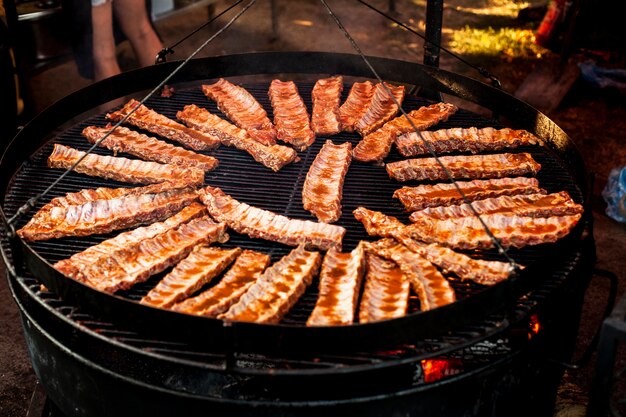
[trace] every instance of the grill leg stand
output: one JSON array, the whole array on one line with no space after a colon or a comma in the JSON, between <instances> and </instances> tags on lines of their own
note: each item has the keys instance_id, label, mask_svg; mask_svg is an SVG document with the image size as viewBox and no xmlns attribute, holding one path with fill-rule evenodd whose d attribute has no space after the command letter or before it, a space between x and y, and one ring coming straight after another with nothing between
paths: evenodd
<instances>
[{"instance_id":1,"label":"grill leg stand","mask_svg":"<svg viewBox=\"0 0 626 417\"><path fill-rule=\"evenodd\" d=\"M444 0L428 0L426 10L426 21L425 34L424 53L423 64L439 68L440 48L442 36L443 10ZM421 94L426 97L438 101L443 101L441 93L422 89Z\"/></svg>"}]
</instances>

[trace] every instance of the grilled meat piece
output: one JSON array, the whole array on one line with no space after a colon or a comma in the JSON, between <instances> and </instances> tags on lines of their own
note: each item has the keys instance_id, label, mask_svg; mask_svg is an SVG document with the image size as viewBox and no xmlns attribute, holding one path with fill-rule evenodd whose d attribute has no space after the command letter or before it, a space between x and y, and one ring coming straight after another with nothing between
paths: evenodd
<instances>
[{"instance_id":1,"label":"grilled meat piece","mask_svg":"<svg viewBox=\"0 0 626 417\"><path fill-rule=\"evenodd\" d=\"M99 146L112 150L114 153L121 152L127 153L138 157L145 160L190 167L197 167L209 172L218 166L218 160L211 156L201 154L179 147L120 126L115 129L106 139L99 143ZM82 133L92 145L105 136L111 130L111 126L103 128L94 126L87 126Z\"/></svg>"},{"instance_id":2,"label":"grilled meat piece","mask_svg":"<svg viewBox=\"0 0 626 417\"><path fill-rule=\"evenodd\" d=\"M343 76L336 76L328 78L320 79L315 83L312 92L312 106L311 125L313 130L316 135L334 135L342 131L339 119L339 110L341 98L341 94L343 90Z\"/></svg>"},{"instance_id":3,"label":"grilled meat piece","mask_svg":"<svg viewBox=\"0 0 626 417\"><path fill-rule=\"evenodd\" d=\"M418 295L420 302L420 307L422 311L429 310L449 304L455 301L455 293L449 282L445 278L434 266L433 264L418 254L393 239L384 239L368 245L377 255L393 261L398 265L409 281L414 291Z\"/></svg>"},{"instance_id":4,"label":"grilled meat piece","mask_svg":"<svg viewBox=\"0 0 626 417\"><path fill-rule=\"evenodd\" d=\"M469 204L465 204L428 208L412 213L409 219L414 222L421 218L427 219L429 218L442 220L450 218L472 216L476 213L481 214L509 213L525 217L546 217L582 213L583 207L573 201L567 192L563 191L552 194L535 194L511 196L503 196L471 202L472 208Z\"/></svg>"},{"instance_id":5,"label":"grilled meat piece","mask_svg":"<svg viewBox=\"0 0 626 417\"><path fill-rule=\"evenodd\" d=\"M315 215L320 222L329 223L337 222L341 215L341 203L344 182L351 160L352 145L348 142L338 145L333 144L331 140L327 140L311 165L307 174L303 187L302 195L303 207Z\"/></svg>"},{"instance_id":6,"label":"grilled meat piece","mask_svg":"<svg viewBox=\"0 0 626 417\"><path fill-rule=\"evenodd\" d=\"M477 153L483 151L493 151L522 146L536 145L542 143L537 137L525 130L514 130L509 128L497 129L490 127L479 129L475 127L468 128L455 128L421 132L422 139L414 132L408 132L397 137L395 143L400 153L406 157L428 154L432 151L438 153L448 153L457 151ZM430 144L430 150L425 141Z\"/></svg>"},{"instance_id":7,"label":"grilled meat piece","mask_svg":"<svg viewBox=\"0 0 626 417\"><path fill-rule=\"evenodd\" d=\"M149 239L175 228L195 218L206 215L206 208L201 204L197 202L193 202L179 212L168 218L162 222L158 222L147 226L137 228L120 234L88 248L81 252L74 254L70 258L62 260L54 264L55 269L68 276L75 278L82 267L100 262L102 259L107 258L117 251L122 251L129 247L137 244L143 240Z\"/></svg>"},{"instance_id":8,"label":"grilled meat piece","mask_svg":"<svg viewBox=\"0 0 626 417\"><path fill-rule=\"evenodd\" d=\"M212 317L216 317L220 314L226 311L241 298L241 297L255 281L259 278L270 262L270 256L265 254L248 250L243 250L233 265L216 285L194 297L185 300L173 306L173 310L190 314L202 315Z\"/></svg>"},{"instance_id":9,"label":"grilled meat piece","mask_svg":"<svg viewBox=\"0 0 626 417\"><path fill-rule=\"evenodd\" d=\"M361 242L354 250L348 253L343 253L331 248L326 254L323 261L319 278L319 295L314 309L307 321L307 326L329 326L348 325L353 323L358 301L361 284L365 268L365 253Z\"/></svg>"},{"instance_id":10,"label":"grilled meat piece","mask_svg":"<svg viewBox=\"0 0 626 417\"><path fill-rule=\"evenodd\" d=\"M209 244L216 241L223 242L227 240L226 225L222 223L217 224L208 217L204 216L185 223L174 229L169 230L152 238L143 240L123 250L113 252L109 257L100 260L100 262L88 265L81 269L76 278L89 285L104 292L113 293L120 290L125 290L176 264L190 253L196 245Z\"/></svg>"},{"instance_id":11,"label":"grilled meat piece","mask_svg":"<svg viewBox=\"0 0 626 417\"><path fill-rule=\"evenodd\" d=\"M383 126L386 122L392 119L398 113L399 109L398 105L402 104L404 98L405 90L404 86L395 86L385 83L379 83L376 86L372 99L365 113L355 124L355 130L362 136L366 136ZM386 91L389 90L392 96Z\"/></svg>"},{"instance_id":12,"label":"grilled meat piece","mask_svg":"<svg viewBox=\"0 0 626 417\"><path fill-rule=\"evenodd\" d=\"M464 194L467 201L473 201L507 195L540 194L546 194L545 190L539 187L539 182L536 178L517 177L509 178L465 181L456 181L456 184ZM415 211L430 207L445 206L462 203L465 201L453 183L439 183L432 185L421 185L414 187L403 187L394 192L393 197L398 198L408 211Z\"/></svg>"},{"instance_id":13,"label":"grilled meat piece","mask_svg":"<svg viewBox=\"0 0 626 417\"><path fill-rule=\"evenodd\" d=\"M236 304L232 305L227 312L217 317L228 320L265 323L278 323L297 301L311 283L319 268L321 261L321 255L317 252L310 252L305 250L304 245L300 245L276 263L271 266L253 283Z\"/></svg>"},{"instance_id":14,"label":"grilled meat piece","mask_svg":"<svg viewBox=\"0 0 626 417\"><path fill-rule=\"evenodd\" d=\"M315 140L315 134L310 126L309 115L305 104L298 91L296 84L292 81L287 81L273 80L270 85L268 94L272 105L274 116L274 121L277 131L276 138L289 144L299 151L303 151L309 147Z\"/></svg>"},{"instance_id":15,"label":"grilled meat piece","mask_svg":"<svg viewBox=\"0 0 626 417\"><path fill-rule=\"evenodd\" d=\"M542 167L527 153L512 154L510 153L498 154L462 156L447 156L439 157L439 161L443 164L454 179L461 178L499 178L507 176L531 174L535 175ZM448 176L434 158L420 158L399 161L386 164L386 169L390 177L398 181L421 180L449 180Z\"/></svg>"},{"instance_id":16,"label":"grilled meat piece","mask_svg":"<svg viewBox=\"0 0 626 417\"><path fill-rule=\"evenodd\" d=\"M73 169L75 172L124 182L145 184L158 183L168 181L179 182L190 185L203 185L205 172L196 167L184 167L175 165L116 157L90 154L55 143L52 153L48 158L48 167L55 168L69 169L82 158L81 162Z\"/></svg>"},{"instance_id":17,"label":"grilled meat piece","mask_svg":"<svg viewBox=\"0 0 626 417\"><path fill-rule=\"evenodd\" d=\"M202 91L209 98L216 102L219 109L231 120L239 127L246 130L250 137L262 144L268 146L275 145L276 131L266 112L257 100L244 88L221 78L215 83L210 85L202 85Z\"/></svg>"},{"instance_id":18,"label":"grilled meat piece","mask_svg":"<svg viewBox=\"0 0 626 417\"><path fill-rule=\"evenodd\" d=\"M367 110L373 97L375 89L375 85L369 81L363 82L355 82L352 86L345 102L339 107L339 119L342 131L354 132L356 124L363 116Z\"/></svg>"},{"instance_id":19,"label":"grilled meat piece","mask_svg":"<svg viewBox=\"0 0 626 417\"><path fill-rule=\"evenodd\" d=\"M248 153L258 162L276 172L286 165L299 159L295 150L289 147L277 145L266 146L251 138L246 131L237 127L204 109L192 104L185 106L183 110L177 113L177 117L186 124L199 130L219 137L223 144L227 146L232 146Z\"/></svg>"},{"instance_id":20,"label":"grilled meat piece","mask_svg":"<svg viewBox=\"0 0 626 417\"><path fill-rule=\"evenodd\" d=\"M189 148L196 150L209 150L215 148L220 144L220 140L215 136L192 129L181 124L143 105L137 100L132 99L119 110L111 113L106 113L106 118L112 121L118 122L139 105L139 107L124 121L139 128L150 132L179 143Z\"/></svg>"},{"instance_id":21,"label":"grilled meat piece","mask_svg":"<svg viewBox=\"0 0 626 417\"><path fill-rule=\"evenodd\" d=\"M241 248L223 249L202 245L197 245L186 258L181 261L145 296L139 302L161 308L168 308L199 290L202 286L208 283L227 268L237 257L241 252Z\"/></svg>"},{"instance_id":22,"label":"grilled meat piece","mask_svg":"<svg viewBox=\"0 0 626 417\"><path fill-rule=\"evenodd\" d=\"M112 199L100 199L80 204L60 206L54 201L45 206L36 213L26 225L16 232L25 240L44 240L69 236L83 236L105 233L165 219L197 199L197 195L194 188L170 183L162 183L138 188L142 189Z\"/></svg>"},{"instance_id":23,"label":"grilled meat piece","mask_svg":"<svg viewBox=\"0 0 626 417\"><path fill-rule=\"evenodd\" d=\"M380 128L365 136L356 146L353 153L355 159L365 162L380 162L387 157L395 140L400 134L414 131L414 126L419 130L424 130L442 121L446 121L451 115L455 113L458 109L455 105L447 103L436 103L429 106L424 106L408 113L409 120L403 115L395 118L387 122Z\"/></svg>"},{"instance_id":24,"label":"grilled meat piece","mask_svg":"<svg viewBox=\"0 0 626 417\"><path fill-rule=\"evenodd\" d=\"M366 258L367 262L367 271L365 279L365 283L359 309L359 323L367 323L406 316L408 310L409 302L410 283L400 268L395 262L386 260L367 250Z\"/></svg>"},{"instance_id":25,"label":"grilled meat piece","mask_svg":"<svg viewBox=\"0 0 626 417\"><path fill-rule=\"evenodd\" d=\"M324 250L334 247L340 251L343 237L346 231L343 227L329 224L293 219L265 210L260 209L238 201L226 194L221 189L208 186L198 191L201 200L207 207L209 214L218 221L227 223L229 227L238 232L253 237L282 243L289 246L296 246L303 244L308 248L317 248Z\"/></svg>"}]
</instances>

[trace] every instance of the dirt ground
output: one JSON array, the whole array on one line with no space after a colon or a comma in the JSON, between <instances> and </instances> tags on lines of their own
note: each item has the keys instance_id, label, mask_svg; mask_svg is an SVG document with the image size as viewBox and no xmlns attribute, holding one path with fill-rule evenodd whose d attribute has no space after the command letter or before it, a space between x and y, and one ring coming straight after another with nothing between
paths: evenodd
<instances>
[{"instance_id":1,"label":"dirt ground","mask_svg":"<svg viewBox=\"0 0 626 417\"><path fill-rule=\"evenodd\" d=\"M626 226L603 215L605 205L600 193L612 168L626 165L626 147L623 143L626 126L626 97L616 92L593 88L580 80L575 83L556 110L547 115L566 131L579 148L590 172L595 174L594 215L598 230L599 266L621 274L619 292L623 293L626 252ZM197 56L204 56L240 52L276 50L309 50L343 52L353 52L349 43L336 27L318 0L277 1L277 32L273 34L270 1L260 1L227 31ZM355 2L334 0L328 2L366 54L422 62L423 41ZM24 416L36 380L26 358L17 311L12 304L4 305L7 310L0 321L0 331L4 337L0 342L0 356L18 365L0 368L0 416ZM453 31L466 27L532 27L538 24L537 20L523 20L490 12L490 7L511 4L514 0L450 0L445 2L443 26L444 46L450 41ZM71 58L31 77L30 84L36 113L58 99L91 83L78 75ZM501 80L504 90L513 94L533 70L546 63L560 59L559 54L547 54L541 58L511 58L503 54L494 56L471 55L463 58L487 69ZM160 20L155 24L168 47L207 19L207 10L195 9L177 17ZM606 287L600 283L588 294L580 336L581 346L590 339L600 316L595 305L602 305ZM409 23L422 33L425 13L425 0L396 0L394 17ZM599 55L588 51L596 49L610 54L610 60L598 61L599 65L619 66L622 51L602 51L600 45L580 45L575 48L572 60L579 62ZM441 67L484 81L477 72L444 53L441 58ZM205 39L210 30L203 30L188 43L179 46L170 60L184 59ZM571 373L572 380L581 392L588 392L594 363L579 371ZM125 68L132 68L134 63L129 46L122 43L119 48L119 56ZM371 0L372 4L386 11L390 2L384 0ZM10 298L4 284L0 288L0 298L6 301ZM216 4L218 12L231 2L220 1ZM212 28L220 27L226 20L222 17ZM547 3L534 1L535 6Z\"/></svg>"}]
</instances>

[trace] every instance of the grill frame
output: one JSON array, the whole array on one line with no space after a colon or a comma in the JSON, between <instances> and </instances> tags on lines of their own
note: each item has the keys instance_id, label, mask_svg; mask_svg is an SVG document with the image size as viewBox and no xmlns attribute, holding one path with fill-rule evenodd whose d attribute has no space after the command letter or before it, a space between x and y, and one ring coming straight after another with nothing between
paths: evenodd
<instances>
[{"instance_id":1,"label":"grill frame","mask_svg":"<svg viewBox=\"0 0 626 417\"><path fill-rule=\"evenodd\" d=\"M150 332L161 335L164 327L172 329L174 336L221 351L243 352L250 351L260 352L353 351L357 349L381 349L421 338L432 337L506 307L537 284L545 275L547 268L559 254L568 254L582 232L582 221L569 236L551 247L550 259L541 259L529 267L524 274L499 284L445 307L385 322L353 325L346 328L310 328L288 325L263 325L251 323L226 323L219 320L187 316L148 307L100 292L62 276L27 243L17 238L12 239L15 266L20 266L22 254L26 268L50 289L68 301L115 319L133 320ZM565 133L544 115L504 92L460 75L408 62L370 57L371 61L383 78L389 81L410 84L452 95L488 108L497 108L501 116L514 121L509 126L529 130L543 139L565 164L584 197L586 193L586 176L581 157ZM10 185L8 181L19 168L19 164L32 154L63 126L59 121L82 119L84 115L81 109L90 109L124 95L136 94L154 86L152 81L165 78L179 64L172 62L133 71L102 81L64 98L44 112L25 127L9 146L1 163L2 191ZM171 82L176 85L224 76L238 76L266 74L337 74L370 78L369 68L356 55L306 52L280 52L235 55L194 60L181 70ZM200 336L211 333L211 338ZM451 324L449 317L455 318Z\"/></svg>"}]
</instances>

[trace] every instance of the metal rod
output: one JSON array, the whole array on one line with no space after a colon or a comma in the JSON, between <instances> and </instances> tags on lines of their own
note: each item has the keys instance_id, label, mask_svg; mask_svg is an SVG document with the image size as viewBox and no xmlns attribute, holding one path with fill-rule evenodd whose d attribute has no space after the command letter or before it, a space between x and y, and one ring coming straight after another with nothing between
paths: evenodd
<instances>
[{"instance_id":1,"label":"metal rod","mask_svg":"<svg viewBox=\"0 0 626 417\"><path fill-rule=\"evenodd\" d=\"M442 37L443 11L443 0L428 0L426 10L426 18L425 39L423 64L439 68L440 48Z\"/></svg>"}]
</instances>

